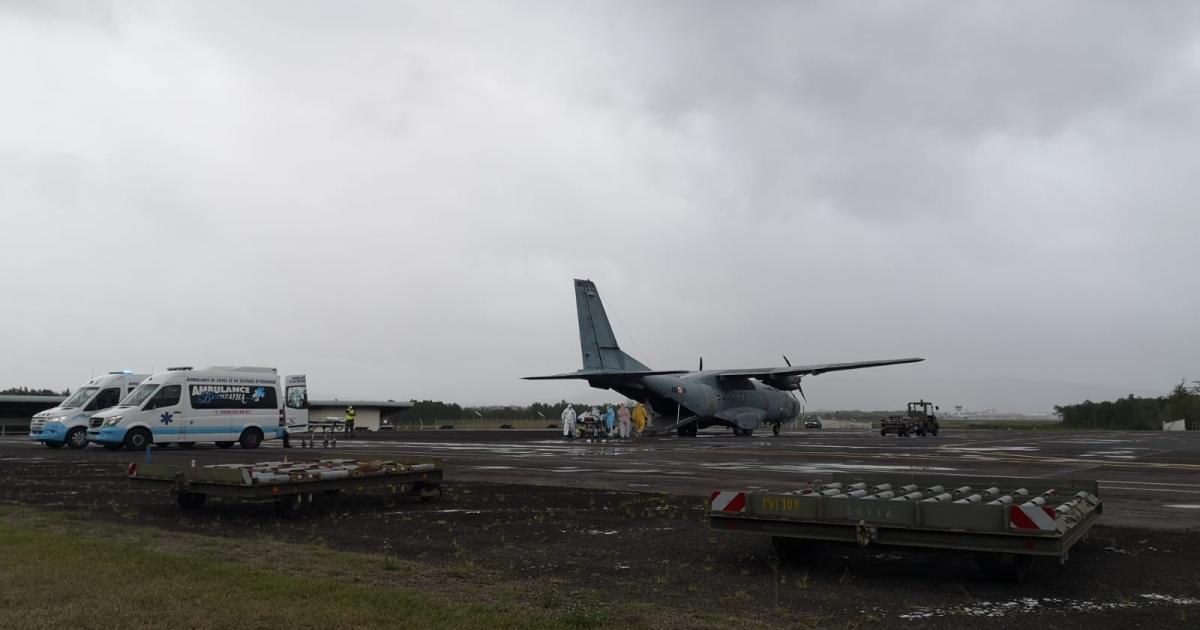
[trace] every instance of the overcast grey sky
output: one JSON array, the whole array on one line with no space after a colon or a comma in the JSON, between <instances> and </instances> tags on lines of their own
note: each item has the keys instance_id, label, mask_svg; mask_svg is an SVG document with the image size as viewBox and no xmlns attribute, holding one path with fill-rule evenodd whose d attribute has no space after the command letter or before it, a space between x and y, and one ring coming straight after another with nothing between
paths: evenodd
<instances>
[{"instance_id":1,"label":"overcast grey sky","mask_svg":"<svg viewBox=\"0 0 1200 630\"><path fill-rule=\"evenodd\" d=\"M755 367L780 364L783 352L798 364L924 355L926 363L814 377L805 382L811 408L888 408L920 395L946 405L1035 411L1084 398L1165 391L1181 378L1200 379L1200 144L1200 2L491 2L0 2L0 385L75 387L97 370L219 364L267 365L309 374L313 397L434 398L474 404L613 398L576 382L524 382L517 377L577 369L580 363L571 279L595 279L625 350L656 368Z\"/></svg>"}]
</instances>

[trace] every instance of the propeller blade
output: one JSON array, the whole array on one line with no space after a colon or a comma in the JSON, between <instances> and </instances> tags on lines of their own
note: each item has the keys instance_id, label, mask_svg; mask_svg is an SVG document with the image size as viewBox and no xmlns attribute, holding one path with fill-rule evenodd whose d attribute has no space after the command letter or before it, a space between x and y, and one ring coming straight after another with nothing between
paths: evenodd
<instances>
[{"instance_id":1,"label":"propeller blade","mask_svg":"<svg viewBox=\"0 0 1200 630\"><path fill-rule=\"evenodd\" d=\"M786 367L791 367L791 364L786 355L782 355L786 365L788 366Z\"/></svg>"},{"instance_id":2,"label":"propeller blade","mask_svg":"<svg viewBox=\"0 0 1200 630\"><path fill-rule=\"evenodd\" d=\"M699 359L699 371L703 371L703 358L702 355Z\"/></svg>"},{"instance_id":3,"label":"propeller blade","mask_svg":"<svg viewBox=\"0 0 1200 630\"><path fill-rule=\"evenodd\" d=\"M797 390L802 398L803 398L806 403L808 401L807 400L802 388L802 386L798 381L797 386Z\"/></svg>"}]
</instances>

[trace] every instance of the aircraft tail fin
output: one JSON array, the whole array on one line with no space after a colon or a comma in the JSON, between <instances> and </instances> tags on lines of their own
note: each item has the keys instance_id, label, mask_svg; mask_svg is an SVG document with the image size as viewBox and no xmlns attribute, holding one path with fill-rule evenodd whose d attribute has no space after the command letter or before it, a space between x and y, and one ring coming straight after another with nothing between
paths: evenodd
<instances>
[{"instance_id":1,"label":"aircraft tail fin","mask_svg":"<svg viewBox=\"0 0 1200 630\"><path fill-rule=\"evenodd\" d=\"M650 371L648 367L622 351L619 347L595 284L591 281L576 279L574 283L575 289L583 366L583 370Z\"/></svg>"}]
</instances>

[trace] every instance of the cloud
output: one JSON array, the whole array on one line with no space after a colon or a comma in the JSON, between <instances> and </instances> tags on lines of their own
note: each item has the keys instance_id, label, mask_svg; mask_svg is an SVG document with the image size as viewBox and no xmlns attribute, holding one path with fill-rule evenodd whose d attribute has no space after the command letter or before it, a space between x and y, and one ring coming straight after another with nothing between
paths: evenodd
<instances>
[{"instance_id":1,"label":"cloud","mask_svg":"<svg viewBox=\"0 0 1200 630\"><path fill-rule=\"evenodd\" d=\"M0 251L0 291L10 306L0 317L12 360L0 366L0 380L43 386L74 386L94 369L244 363L308 372L316 394L493 402L605 395L569 384L524 383L517 376L574 368L578 361L570 278L596 279L627 349L655 367L752 366L776 363L782 353L803 362L925 355L927 364L823 377L806 389L820 407L882 407L932 389L950 404L1045 409L1006 388L999 400L974 383L1010 379L1063 383L1064 403L1093 389L1162 390L1187 373L1197 350L1194 235L1200 231L1194 162L1200 53L1192 4L1065 3L997 8L987 3L703 4L459 5L263 3L0 5L0 65L14 97L0 102L0 197L6 229L22 236Z\"/></svg>"}]
</instances>

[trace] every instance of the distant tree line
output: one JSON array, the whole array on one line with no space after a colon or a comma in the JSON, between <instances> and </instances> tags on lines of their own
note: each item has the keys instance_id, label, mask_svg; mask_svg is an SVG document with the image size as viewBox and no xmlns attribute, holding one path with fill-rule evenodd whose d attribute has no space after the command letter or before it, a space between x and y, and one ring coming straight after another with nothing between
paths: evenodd
<instances>
[{"instance_id":1,"label":"distant tree line","mask_svg":"<svg viewBox=\"0 0 1200 630\"><path fill-rule=\"evenodd\" d=\"M61 393L50 389L39 389L24 387L12 387L0 391L0 395L28 395L69 396L70 392L69 389L64 389Z\"/></svg>"},{"instance_id":2,"label":"distant tree line","mask_svg":"<svg viewBox=\"0 0 1200 630\"><path fill-rule=\"evenodd\" d=\"M1055 413L1061 417L1064 427L1141 430L1161 430L1163 422L1185 420L1189 430L1200 430L1200 387L1195 384L1188 386L1184 380L1174 387L1169 395L1151 398L1130 396L1115 401L1093 402L1089 400L1076 404L1055 406Z\"/></svg>"},{"instance_id":3,"label":"distant tree line","mask_svg":"<svg viewBox=\"0 0 1200 630\"><path fill-rule=\"evenodd\" d=\"M477 413L487 420L498 420L502 421L539 419L543 417L549 421L558 422L562 411L569 404L565 400L554 403L535 403L525 406L462 406L458 404L427 400L419 401L413 400L413 407L405 411L396 418L401 421L416 420L436 422L477 419ZM578 413L595 405L601 408L603 404L572 402Z\"/></svg>"}]
</instances>

